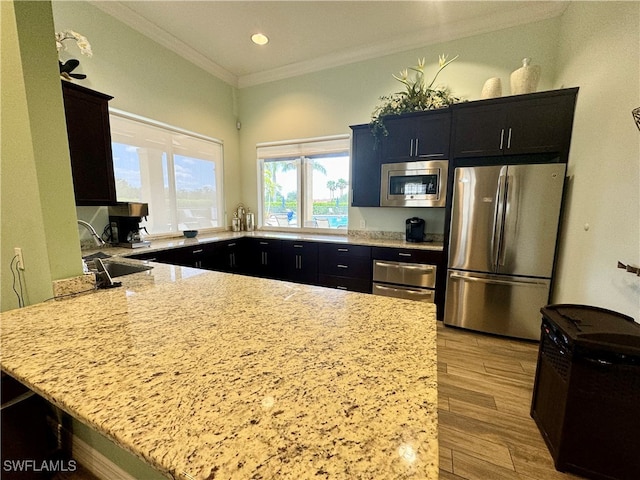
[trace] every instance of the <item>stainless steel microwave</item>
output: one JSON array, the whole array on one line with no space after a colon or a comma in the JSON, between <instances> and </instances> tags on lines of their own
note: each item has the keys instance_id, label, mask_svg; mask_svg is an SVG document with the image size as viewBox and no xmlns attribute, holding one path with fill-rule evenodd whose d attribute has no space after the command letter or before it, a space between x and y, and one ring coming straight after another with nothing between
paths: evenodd
<instances>
[{"instance_id":1,"label":"stainless steel microwave","mask_svg":"<svg viewBox=\"0 0 640 480\"><path fill-rule=\"evenodd\" d=\"M445 207L448 164L448 160L434 160L432 161L423 161L383 164L381 168L381 183L380 206L409 207Z\"/></svg>"}]
</instances>

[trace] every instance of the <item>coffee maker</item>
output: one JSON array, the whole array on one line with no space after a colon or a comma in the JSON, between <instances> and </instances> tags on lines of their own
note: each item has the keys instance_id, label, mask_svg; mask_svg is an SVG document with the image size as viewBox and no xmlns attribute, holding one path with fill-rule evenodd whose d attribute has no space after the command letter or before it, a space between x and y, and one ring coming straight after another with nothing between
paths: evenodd
<instances>
[{"instance_id":1,"label":"coffee maker","mask_svg":"<svg viewBox=\"0 0 640 480\"><path fill-rule=\"evenodd\" d=\"M129 248L136 248L149 246L151 242L143 240L140 234L140 222L148 216L148 203L120 202L115 205L109 206L109 218L111 233L111 241L119 246ZM147 231L142 226L142 230Z\"/></svg>"}]
</instances>

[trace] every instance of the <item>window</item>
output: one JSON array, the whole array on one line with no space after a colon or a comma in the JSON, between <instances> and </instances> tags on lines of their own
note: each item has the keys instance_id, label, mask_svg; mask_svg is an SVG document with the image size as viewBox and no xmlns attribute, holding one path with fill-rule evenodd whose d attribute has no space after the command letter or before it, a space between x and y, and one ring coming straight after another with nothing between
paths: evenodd
<instances>
[{"instance_id":1,"label":"window","mask_svg":"<svg viewBox=\"0 0 640 480\"><path fill-rule=\"evenodd\" d=\"M340 136L331 138L311 139L289 142L262 144L257 145L260 193L259 223L263 227L344 229L345 233L348 225L349 159L349 136Z\"/></svg>"},{"instance_id":2,"label":"window","mask_svg":"<svg viewBox=\"0 0 640 480\"><path fill-rule=\"evenodd\" d=\"M222 183L223 152L221 142L160 124L112 112L110 117L117 200L125 202L143 202L149 204L149 218L142 224L150 234L167 234L189 229L200 229L224 227L224 217Z\"/></svg>"}]
</instances>

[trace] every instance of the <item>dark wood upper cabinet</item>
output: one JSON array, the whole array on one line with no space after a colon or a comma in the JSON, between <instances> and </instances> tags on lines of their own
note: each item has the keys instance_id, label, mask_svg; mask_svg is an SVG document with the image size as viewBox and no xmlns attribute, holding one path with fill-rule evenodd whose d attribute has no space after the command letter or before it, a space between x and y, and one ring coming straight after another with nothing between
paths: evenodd
<instances>
[{"instance_id":1,"label":"dark wood upper cabinet","mask_svg":"<svg viewBox=\"0 0 640 480\"><path fill-rule=\"evenodd\" d=\"M389 163L426 160L433 159L447 159L449 154L451 114L449 108L438 110L430 111L385 118L385 123L388 133L381 141L382 151L382 163Z\"/></svg>"},{"instance_id":2,"label":"dark wood upper cabinet","mask_svg":"<svg viewBox=\"0 0 640 480\"><path fill-rule=\"evenodd\" d=\"M352 194L351 205L355 207L378 207L380 204L380 181L381 177L379 153L379 148L375 149L375 140L369 128L368 124L351 126L352 132L351 163L351 176Z\"/></svg>"},{"instance_id":3,"label":"dark wood upper cabinet","mask_svg":"<svg viewBox=\"0 0 640 480\"><path fill-rule=\"evenodd\" d=\"M113 97L100 93L67 81L62 81L62 87L75 195L76 205L108 205L116 203L116 195L108 107L108 103Z\"/></svg>"},{"instance_id":4,"label":"dark wood upper cabinet","mask_svg":"<svg viewBox=\"0 0 640 480\"><path fill-rule=\"evenodd\" d=\"M367 124L351 126L352 132L352 148L351 152L352 172L352 196L351 207L379 207L380 203L381 164L439 159L447 159L449 154L451 114L449 108L435 111L420 112L388 117L384 121L389 135L380 138L377 144Z\"/></svg>"},{"instance_id":5,"label":"dark wood upper cabinet","mask_svg":"<svg viewBox=\"0 0 640 480\"><path fill-rule=\"evenodd\" d=\"M556 152L562 155L568 154L576 99L578 88L559 90L458 104L453 107L453 150L455 158L546 153Z\"/></svg>"}]
</instances>

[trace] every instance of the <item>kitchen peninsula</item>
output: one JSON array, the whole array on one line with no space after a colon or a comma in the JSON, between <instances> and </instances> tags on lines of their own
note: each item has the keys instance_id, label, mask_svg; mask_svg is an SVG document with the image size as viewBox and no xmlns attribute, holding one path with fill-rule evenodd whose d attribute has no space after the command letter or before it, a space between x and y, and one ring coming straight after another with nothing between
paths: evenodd
<instances>
[{"instance_id":1,"label":"kitchen peninsula","mask_svg":"<svg viewBox=\"0 0 640 480\"><path fill-rule=\"evenodd\" d=\"M2 369L39 394L171 478L180 479L235 478L438 479L436 344L435 306L431 304L163 264L153 264L153 270L117 278L123 286L59 301L51 301L2 313Z\"/></svg>"}]
</instances>

